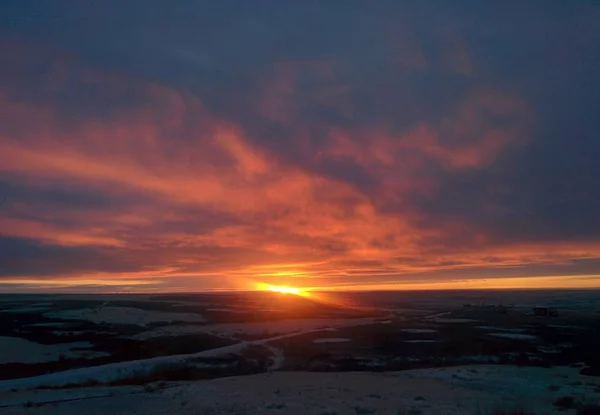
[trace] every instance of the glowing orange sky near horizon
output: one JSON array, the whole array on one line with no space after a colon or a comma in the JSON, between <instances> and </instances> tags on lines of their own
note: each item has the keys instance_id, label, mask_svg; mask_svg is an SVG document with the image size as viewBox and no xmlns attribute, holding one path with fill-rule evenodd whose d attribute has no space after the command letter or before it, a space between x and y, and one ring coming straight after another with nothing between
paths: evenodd
<instances>
[{"instance_id":1,"label":"glowing orange sky near horizon","mask_svg":"<svg viewBox=\"0 0 600 415\"><path fill-rule=\"evenodd\" d=\"M390 283L379 283L364 285L351 285L335 286L329 285L305 287L306 286L275 285L262 283L242 284L238 288L231 287L219 289L213 291L229 291L233 290L246 291L268 291L276 293L304 296L314 296L317 291L397 291L499 289L597 289L600 284L600 275L580 275L578 276L544 276L511 278L477 279L456 281L413 283L408 282ZM95 292L94 288L101 287L105 288L107 292L152 293L166 292L161 285L155 285L157 280L141 279L83 279L79 278L69 279L10 278L0 282L0 288L5 283L7 288L13 285L24 285L29 287L32 292ZM166 290L170 292L191 292L208 290L195 290L190 285L176 289Z\"/></svg>"}]
</instances>

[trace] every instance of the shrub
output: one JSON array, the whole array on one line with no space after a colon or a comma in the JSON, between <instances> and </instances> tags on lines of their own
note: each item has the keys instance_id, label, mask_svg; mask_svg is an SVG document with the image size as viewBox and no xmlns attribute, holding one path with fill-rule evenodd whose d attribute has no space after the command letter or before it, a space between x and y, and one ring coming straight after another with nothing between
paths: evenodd
<instances>
[{"instance_id":1,"label":"shrub","mask_svg":"<svg viewBox=\"0 0 600 415\"><path fill-rule=\"evenodd\" d=\"M558 398L553 402L554 406L561 410L571 409L575 407L575 399L571 396L563 396Z\"/></svg>"}]
</instances>

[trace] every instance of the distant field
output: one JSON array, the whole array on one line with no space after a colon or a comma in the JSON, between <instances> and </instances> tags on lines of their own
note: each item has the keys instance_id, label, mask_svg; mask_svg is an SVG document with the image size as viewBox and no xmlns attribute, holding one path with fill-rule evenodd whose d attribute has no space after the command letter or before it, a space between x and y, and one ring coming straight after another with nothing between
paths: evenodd
<instances>
[{"instance_id":1,"label":"distant field","mask_svg":"<svg viewBox=\"0 0 600 415\"><path fill-rule=\"evenodd\" d=\"M143 295L6 295L0 296L0 379L25 377L77 368L166 356L191 354L214 350L214 355L231 354L225 346L252 344L264 349L272 361L258 366L266 370L272 369L321 371L368 370L380 371L453 365L474 362L543 366L568 365L583 362L588 374L600 374L600 363L595 353L600 347L600 295L593 291L555 292L511 291L434 292L332 293L305 298L275 293L247 293ZM559 311L559 317L537 317L530 315L531 306L541 304L555 306ZM223 374L235 374L235 369L230 367Z\"/></svg>"}]
</instances>

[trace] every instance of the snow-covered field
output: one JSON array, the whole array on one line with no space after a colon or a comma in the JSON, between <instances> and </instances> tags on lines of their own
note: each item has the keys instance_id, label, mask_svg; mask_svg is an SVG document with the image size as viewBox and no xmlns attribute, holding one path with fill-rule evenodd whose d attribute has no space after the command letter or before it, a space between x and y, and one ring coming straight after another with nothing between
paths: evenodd
<instances>
[{"instance_id":1,"label":"snow-covered field","mask_svg":"<svg viewBox=\"0 0 600 415\"><path fill-rule=\"evenodd\" d=\"M249 341L242 341L232 345L211 349L196 353L164 356L152 358L122 362L82 368L32 377L0 381L0 391L14 389L24 389L43 386L50 387L58 387L70 384L84 383L91 381L105 383L126 379L132 376L151 373L159 366L163 364L175 365L192 361L198 358L224 356L239 353L249 345L260 345L265 346L273 351L273 347L269 345L270 342L311 333L323 332L327 329L311 328L305 330ZM338 327L359 326L365 324L372 324L372 319L365 319L343 320ZM283 361L283 355L276 358L277 365L271 366L271 370L277 370ZM275 351L276 356L280 353Z\"/></svg>"},{"instance_id":2,"label":"snow-covered field","mask_svg":"<svg viewBox=\"0 0 600 415\"><path fill-rule=\"evenodd\" d=\"M281 372L203 381L170 383L152 390L139 386L85 388L81 389L19 391L0 393L0 414L67 415L145 414L150 415L284 414L319 415L382 414L386 415L413 414L433 415L486 414L495 409L523 408L537 414L569 414L557 410L552 403L558 396L571 395L592 402L600 400L600 379L580 376L574 368L542 368L481 365L382 373L354 372L334 373Z\"/></svg>"},{"instance_id":3,"label":"snow-covered field","mask_svg":"<svg viewBox=\"0 0 600 415\"><path fill-rule=\"evenodd\" d=\"M535 359L553 366L556 353L584 345L587 340L570 328L572 322L586 329L591 325L584 319L574 319L566 311L553 320L538 319L518 310L506 315L444 307L427 304L426 312L400 314L394 306L366 314L326 309L297 314L306 318L268 321L288 314L283 302L272 302L283 314L256 313L246 317L243 312L269 309L269 301L235 301L217 296L198 296L203 302L188 301L189 296L160 298L116 296L114 302L106 296L100 296L92 302L57 302L67 297L57 297L54 305L44 296L28 302L1 303L1 307L21 314L1 313L0 318L8 323L0 341L0 364L17 362L32 363L27 369L8 367L0 384L0 414L129 414L223 414L355 414L360 413L419 414L488 414L487 405L496 403L504 405L525 401L536 415L553 412L552 401L556 396L571 395L596 399L600 390L597 379L580 376L575 368L557 368L551 369L486 366L375 373L306 373L297 371L323 367L329 370L347 370L346 355L366 361L351 367L363 370L396 370L400 368L427 367L430 361L452 364L514 362L511 356L522 350ZM141 386L80 388L73 385L136 382L148 374L152 379L164 367L186 368L190 365L212 369L200 373L202 378L253 372L246 369L246 363L257 361L257 370L271 372L261 375L192 382L167 383L150 394ZM59 365L34 364L93 353L77 348L88 348L93 344L100 350L114 353L114 362L90 367L66 360ZM551 321L557 329L561 343L537 327ZM397 354L398 361L378 356L381 344ZM231 362L232 369L216 373L211 370L223 362ZM29 314L27 310L41 310L49 320ZM174 305L186 306L182 313L172 312ZM109 324L97 328L85 322ZM174 337L198 333L197 338ZM35 342L54 343L62 341L70 343L45 345ZM35 405L55 400L57 405ZM229 339L222 341L204 333ZM261 317L266 320L243 322ZM165 303L154 306L146 302ZM275 372L284 369L297 372ZM324 355L315 360L313 354Z\"/></svg>"},{"instance_id":4,"label":"snow-covered field","mask_svg":"<svg viewBox=\"0 0 600 415\"><path fill-rule=\"evenodd\" d=\"M206 333L224 336L233 336L241 334L253 335L266 334L284 334L317 329L333 327L340 327L364 324L371 324L375 320L371 318L361 318L359 319L297 319L257 322L215 324L199 326L179 325L164 326L131 336L131 338L140 340L165 336L171 336L202 333Z\"/></svg>"},{"instance_id":5,"label":"snow-covered field","mask_svg":"<svg viewBox=\"0 0 600 415\"><path fill-rule=\"evenodd\" d=\"M78 350L92 347L91 343L85 342L77 342L52 345L46 345L33 342L22 338L12 337L0 336L0 364L11 363L39 363L59 360L62 356L66 358L91 358L105 356L108 354L100 352L87 350Z\"/></svg>"},{"instance_id":6,"label":"snow-covered field","mask_svg":"<svg viewBox=\"0 0 600 415\"><path fill-rule=\"evenodd\" d=\"M205 320L200 314L190 313L173 313L140 309L130 307L104 306L104 307L70 310L46 313L45 316L50 318L74 320L83 320L95 323L130 324L143 326L155 322L175 322L179 321L186 322L204 322Z\"/></svg>"}]
</instances>

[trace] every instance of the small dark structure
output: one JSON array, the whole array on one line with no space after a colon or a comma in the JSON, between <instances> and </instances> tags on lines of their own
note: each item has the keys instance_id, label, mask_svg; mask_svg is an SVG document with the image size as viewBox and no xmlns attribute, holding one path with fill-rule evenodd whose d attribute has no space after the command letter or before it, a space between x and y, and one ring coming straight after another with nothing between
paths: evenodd
<instances>
[{"instance_id":1,"label":"small dark structure","mask_svg":"<svg viewBox=\"0 0 600 415\"><path fill-rule=\"evenodd\" d=\"M552 317L556 317L558 316L558 312L557 308L553 307L543 306L537 306L532 309L533 315L535 316Z\"/></svg>"}]
</instances>

